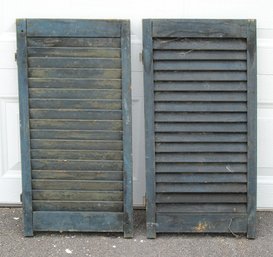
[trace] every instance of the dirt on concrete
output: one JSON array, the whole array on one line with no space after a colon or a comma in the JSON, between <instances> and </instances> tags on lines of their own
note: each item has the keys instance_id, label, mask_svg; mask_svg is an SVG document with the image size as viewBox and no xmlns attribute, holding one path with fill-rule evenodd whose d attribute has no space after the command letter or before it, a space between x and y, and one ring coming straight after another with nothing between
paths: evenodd
<instances>
[{"instance_id":1,"label":"dirt on concrete","mask_svg":"<svg viewBox=\"0 0 273 257\"><path fill-rule=\"evenodd\" d=\"M72 257L76 256L81 257L246 257L273 257L273 212L257 212L257 238L254 240L248 240L244 235L237 238L231 235L191 234L159 234L155 240L146 239L145 220L145 212L140 210L135 211L135 233L133 239L124 239L123 234L109 233L53 233L43 232L35 233L35 237L27 238L23 237L22 208L0 208L0 257Z\"/></svg>"}]
</instances>

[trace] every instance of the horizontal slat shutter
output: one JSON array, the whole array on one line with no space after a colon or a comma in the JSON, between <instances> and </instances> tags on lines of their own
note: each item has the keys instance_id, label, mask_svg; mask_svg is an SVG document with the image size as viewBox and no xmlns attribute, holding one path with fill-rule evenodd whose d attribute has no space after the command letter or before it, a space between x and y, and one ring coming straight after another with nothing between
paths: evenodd
<instances>
[{"instance_id":1,"label":"horizontal slat shutter","mask_svg":"<svg viewBox=\"0 0 273 257\"><path fill-rule=\"evenodd\" d=\"M128 21L86 20L42 20L31 19L17 21L19 51L26 51L25 55L20 58L19 62L25 62L26 75L24 83L19 83L19 88L26 87L20 96L21 105L25 104L28 111L27 116L21 115L21 119L27 119L29 139L29 148L23 147L22 151L30 151L29 170L23 171L23 180L28 180L24 173L31 172L30 188L24 188L24 193L30 191L31 196L25 204L26 215L33 215L32 230L117 231L124 231L126 237L130 237L132 233L132 209L131 176L132 169L131 150L131 112L130 79L130 34ZM19 39L21 35L25 41L24 46L20 45ZM55 222L63 218L62 226ZM80 224L85 224L84 228Z\"/></svg>"},{"instance_id":2,"label":"horizontal slat shutter","mask_svg":"<svg viewBox=\"0 0 273 257\"><path fill-rule=\"evenodd\" d=\"M255 163L256 143L256 108L255 23L251 21L213 20L145 20L143 29L144 47L146 122L147 197L147 217L148 237L153 238L157 232L205 232L248 233L248 237L254 237L254 227L256 187L255 181L256 167Z\"/></svg>"}]
</instances>

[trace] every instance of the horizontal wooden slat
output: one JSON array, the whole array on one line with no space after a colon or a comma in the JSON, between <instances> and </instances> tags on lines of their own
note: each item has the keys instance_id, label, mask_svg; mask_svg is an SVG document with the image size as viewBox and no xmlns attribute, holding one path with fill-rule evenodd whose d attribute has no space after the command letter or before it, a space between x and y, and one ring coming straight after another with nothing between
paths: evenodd
<instances>
[{"instance_id":1,"label":"horizontal wooden slat","mask_svg":"<svg viewBox=\"0 0 273 257\"><path fill-rule=\"evenodd\" d=\"M82 47L84 48L78 47L42 47L44 48L36 47L28 47L28 57L73 57L100 58L120 58L120 49L118 48L90 48Z\"/></svg>"},{"instance_id":2,"label":"horizontal wooden slat","mask_svg":"<svg viewBox=\"0 0 273 257\"><path fill-rule=\"evenodd\" d=\"M94 121L81 120L77 120L75 123L75 120L58 120L46 119L36 120L30 119L30 128L33 129L53 129L74 130L100 130L105 131L109 130L114 131L121 131L122 129L122 121L116 120L102 121L92 120Z\"/></svg>"},{"instance_id":3,"label":"horizontal wooden slat","mask_svg":"<svg viewBox=\"0 0 273 257\"><path fill-rule=\"evenodd\" d=\"M116 140L109 141L105 140L54 140L32 139L31 142L31 148L34 149L60 149L73 150L71 149L78 150L122 150L122 141Z\"/></svg>"},{"instance_id":4,"label":"horizontal wooden slat","mask_svg":"<svg viewBox=\"0 0 273 257\"><path fill-rule=\"evenodd\" d=\"M99 89L95 90L83 89L52 89L46 88L42 89L38 88L33 88L29 89L29 94L30 98L36 98L63 99L95 99L95 100L102 99L121 99L121 90Z\"/></svg>"},{"instance_id":5,"label":"horizontal wooden slat","mask_svg":"<svg viewBox=\"0 0 273 257\"><path fill-rule=\"evenodd\" d=\"M49 130L31 129L30 131L30 135L31 139L55 139L84 140L122 140L122 134L124 134L120 131L100 131L78 130Z\"/></svg>"},{"instance_id":6,"label":"horizontal wooden slat","mask_svg":"<svg viewBox=\"0 0 273 257\"><path fill-rule=\"evenodd\" d=\"M199 214L193 213L189 214L175 213L156 213L158 227L157 225L156 230L158 232L179 232L183 231L185 233L208 233L206 232L215 233L246 233L247 229L247 214L239 213L241 214L231 213L226 213L222 214L218 213L205 213Z\"/></svg>"},{"instance_id":7,"label":"horizontal wooden slat","mask_svg":"<svg viewBox=\"0 0 273 257\"><path fill-rule=\"evenodd\" d=\"M247 79L246 72L240 71L186 71L155 71L154 74L154 81L246 81ZM39 76L38 72L36 73ZM32 75L31 72L30 75ZM50 73L49 76L51 76Z\"/></svg>"},{"instance_id":8,"label":"horizontal wooden slat","mask_svg":"<svg viewBox=\"0 0 273 257\"><path fill-rule=\"evenodd\" d=\"M59 180L37 179L33 179L32 182L32 187L35 191L36 189L41 190L77 190L98 191L107 191L111 190L116 191L122 191L123 187L123 185L122 181L97 181L75 180Z\"/></svg>"},{"instance_id":9,"label":"horizontal wooden slat","mask_svg":"<svg viewBox=\"0 0 273 257\"><path fill-rule=\"evenodd\" d=\"M161 174L156 174L156 182L177 183L179 182L184 183L246 183L247 181L247 175L245 174L207 174L191 173L181 174L159 173Z\"/></svg>"},{"instance_id":10,"label":"horizontal wooden slat","mask_svg":"<svg viewBox=\"0 0 273 257\"><path fill-rule=\"evenodd\" d=\"M28 71L28 75L29 77L38 78L83 78L104 79L120 79L121 77L121 70L119 69L86 69L80 68L82 69L72 68L29 68Z\"/></svg>"},{"instance_id":11,"label":"horizontal wooden slat","mask_svg":"<svg viewBox=\"0 0 273 257\"><path fill-rule=\"evenodd\" d=\"M247 199L247 195L245 194L212 194L214 193L208 194L200 194L196 193L186 194L181 194L175 193L177 194L165 193L158 193L156 196L156 202L159 203L212 203L246 203Z\"/></svg>"},{"instance_id":12,"label":"horizontal wooden slat","mask_svg":"<svg viewBox=\"0 0 273 257\"><path fill-rule=\"evenodd\" d=\"M155 105L155 111L166 112L246 112L247 110L247 104L245 103L220 103L212 102L214 103L204 102L173 102L156 102Z\"/></svg>"},{"instance_id":13,"label":"horizontal wooden slat","mask_svg":"<svg viewBox=\"0 0 273 257\"><path fill-rule=\"evenodd\" d=\"M246 40L244 39L240 39L218 38L166 38L155 38L153 41L153 48L156 49L167 49L171 50L173 49L196 50L245 50L246 48Z\"/></svg>"},{"instance_id":14,"label":"horizontal wooden slat","mask_svg":"<svg viewBox=\"0 0 273 257\"><path fill-rule=\"evenodd\" d=\"M155 141L158 142L175 142L173 143L180 142L209 142L207 143L214 142L236 142L234 143L241 142L247 142L247 134L245 133L167 133L157 132L155 135Z\"/></svg>"},{"instance_id":15,"label":"horizontal wooden slat","mask_svg":"<svg viewBox=\"0 0 273 257\"><path fill-rule=\"evenodd\" d=\"M68 37L70 38L64 37L57 37L59 38L50 37L34 38L28 37L27 40L27 45L30 47L105 47L116 48L120 47L120 39L118 38L78 38Z\"/></svg>"},{"instance_id":16,"label":"horizontal wooden slat","mask_svg":"<svg viewBox=\"0 0 273 257\"><path fill-rule=\"evenodd\" d=\"M189 163L191 162L204 163L209 163L211 162L216 163L221 162L236 163L240 162L241 163L246 163L247 161L247 156L246 154L238 153L157 153L155 157L155 160L157 163L162 162L168 163L171 162L185 162Z\"/></svg>"},{"instance_id":17,"label":"horizontal wooden slat","mask_svg":"<svg viewBox=\"0 0 273 257\"><path fill-rule=\"evenodd\" d=\"M246 51L217 51L187 50L154 50L153 53L153 59L156 60L246 60Z\"/></svg>"},{"instance_id":18,"label":"horizontal wooden slat","mask_svg":"<svg viewBox=\"0 0 273 257\"><path fill-rule=\"evenodd\" d=\"M46 99L32 98L29 100L29 104L30 108L51 109L55 108L58 109L92 109L111 110L120 110L122 105L121 100L99 100L75 99Z\"/></svg>"},{"instance_id":19,"label":"horizontal wooden slat","mask_svg":"<svg viewBox=\"0 0 273 257\"><path fill-rule=\"evenodd\" d=\"M56 212L52 211L33 211L33 229L36 231L66 231L105 232L123 232L123 213L105 212L70 212L60 211ZM78 221L80 220L82 222L75 222L75 220Z\"/></svg>"},{"instance_id":20,"label":"horizontal wooden slat","mask_svg":"<svg viewBox=\"0 0 273 257\"><path fill-rule=\"evenodd\" d=\"M116 151L98 150L94 151L88 150L53 150L55 149L45 150L36 149L31 151L31 158L34 159L47 159L76 160L121 160L123 159L123 155L122 151Z\"/></svg>"},{"instance_id":21,"label":"horizontal wooden slat","mask_svg":"<svg viewBox=\"0 0 273 257\"><path fill-rule=\"evenodd\" d=\"M245 164L219 163L208 163L204 164L198 163L159 163L157 164L156 165L156 172L161 173L174 173L181 172L190 173L195 172L216 173L226 173L247 172L247 165Z\"/></svg>"},{"instance_id":22,"label":"horizontal wooden slat","mask_svg":"<svg viewBox=\"0 0 273 257\"><path fill-rule=\"evenodd\" d=\"M31 68L91 68L112 69L118 69L121 67L121 63L120 59L116 58L81 58L59 57L51 57L47 58L43 57L32 57L28 58L28 67Z\"/></svg>"},{"instance_id":23,"label":"horizontal wooden slat","mask_svg":"<svg viewBox=\"0 0 273 257\"><path fill-rule=\"evenodd\" d=\"M246 124L247 123L197 123L179 123L175 122L171 123L172 122L165 123L157 122L159 123L155 123L155 131L158 132L245 132L247 131Z\"/></svg>"},{"instance_id":24,"label":"horizontal wooden slat","mask_svg":"<svg viewBox=\"0 0 273 257\"><path fill-rule=\"evenodd\" d=\"M245 71L246 69L246 61L154 61L153 66L155 71L181 71L198 71L196 70L205 71Z\"/></svg>"},{"instance_id":25,"label":"horizontal wooden slat","mask_svg":"<svg viewBox=\"0 0 273 257\"><path fill-rule=\"evenodd\" d=\"M121 22L118 20L98 20L70 19L27 19L27 36L30 37L120 37L120 30Z\"/></svg>"},{"instance_id":26,"label":"horizontal wooden slat","mask_svg":"<svg viewBox=\"0 0 273 257\"><path fill-rule=\"evenodd\" d=\"M154 84L155 88L154 87L155 91L209 91L207 92L216 91L246 91L246 82L228 81L197 81L199 82L193 81L184 81L168 82L170 81L164 82L160 82L156 81Z\"/></svg>"},{"instance_id":27,"label":"horizontal wooden slat","mask_svg":"<svg viewBox=\"0 0 273 257\"><path fill-rule=\"evenodd\" d=\"M111 202L101 201L51 201L37 200L33 200L33 210L36 211L91 211L112 212L122 212L123 210L123 203L121 202L117 202L109 201Z\"/></svg>"},{"instance_id":28,"label":"horizontal wooden slat","mask_svg":"<svg viewBox=\"0 0 273 257\"><path fill-rule=\"evenodd\" d=\"M121 89L121 80L119 79L111 79L113 80L105 79L96 79L84 78L86 79L80 78L79 79L71 78L67 79L63 78L47 78L43 79L39 78L29 78L28 81L29 88L53 88L74 89Z\"/></svg>"},{"instance_id":29,"label":"horizontal wooden slat","mask_svg":"<svg viewBox=\"0 0 273 257\"><path fill-rule=\"evenodd\" d=\"M92 191L86 191L66 190L33 190L32 194L33 198L33 200L52 200L73 201L122 201L123 199L123 192L119 191L96 191L98 192Z\"/></svg>"},{"instance_id":30,"label":"horizontal wooden slat","mask_svg":"<svg viewBox=\"0 0 273 257\"><path fill-rule=\"evenodd\" d=\"M105 161L107 160L101 161L71 160L52 160L34 159L36 160L31 160L31 165L33 170L77 170L82 171L89 170L106 171L110 170L117 171L122 171L123 169L123 162L121 161Z\"/></svg>"},{"instance_id":31,"label":"horizontal wooden slat","mask_svg":"<svg viewBox=\"0 0 273 257\"><path fill-rule=\"evenodd\" d=\"M229 212L235 213L242 212L246 213L246 204L205 204L201 203L197 204L192 204L186 203L188 204L181 204L177 203L175 204L157 204L157 212L171 213L174 212L183 212L185 213L192 212L196 213L201 212L201 213L206 212L219 213L224 212L231 213Z\"/></svg>"},{"instance_id":32,"label":"horizontal wooden slat","mask_svg":"<svg viewBox=\"0 0 273 257\"><path fill-rule=\"evenodd\" d=\"M246 93L242 92L243 93L235 92L164 92L160 91L162 92L155 92L155 101L184 101L188 102L193 101L214 102L224 101L227 102L241 102L246 101Z\"/></svg>"},{"instance_id":33,"label":"horizontal wooden slat","mask_svg":"<svg viewBox=\"0 0 273 257\"><path fill-rule=\"evenodd\" d=\"M122 180L123 178L123 172L121 171L102 171L86 170L82 171L78 170L32 170L32 178L35 179L46 179L73 180Z\"/></svg>"},{"instance_id":34,"label":"horizontal wooden slat","mask_svg":"<svg viewBox=\"0 0 273 257\"><path fill-rule=\"evenodd\" d=\"M201 141L199 141L195 143L189 142L191 143L178 143L174 142L168 143L156 143L155 146L155 150L157 153L164 152L182 152L180 153L187 152L234 152L232 153L241 152L247 152L247 144L245 143L236 143L238 142L230 143L225 142L223 143L211 143L213 142L198 143Z\"/></svg>"},{"instance_id":35,"label":"horizontal wooden slat","mask_svg":"<svg viewBox=\"0 0 273 257\"><path fill-rule=\"evenodd\" d=\"M225 183L221 184L220 183L216 184L208 184L210 183L202 184L203 183L198 184L194 184L170 183L157 183L156 192L161 193L214 193L244 193L248 190L246 184Z\"/></svg>"},{"instance_id":36,"label":"horizontal wooden slat","mask_svg":"<svg viewBox=\"0 0 273 257\"><path fill-rule=\"evenodd\" d=\"M224 19L220 20L212 19L200 19L196 20L180 19L171 19L167 20L161 19L156 20L152 20L153 27L152 36L155 37L168 37L173 38L182 37L213 38L242 38L246 37L248 21L246 20L232 20Z\"/></svg>"},{"instance_id":37,"label":"horizontal wooden slat","mask_svg":"<svg viewBox=\"0 0 273 257\"><path fill-rule=\"evenodd\" d=\"M30 109L30 118L33 119L70 119L91 120L121 120L122 118L122 111L116 110L86 110L64 109L66 110L58 109Z\"/></svg>"},{"instance_id":38,"label":"horizontal wooden slat","mask_svg":"<svg viewBox=\"0 0 273 257\"><path fill-rule=\"evenodd\" d=\"M247 114L245 113L192 113L186 112L180 113L166 112L162 113L158 112L156 113L155 114L155 121L158 122L246 122L247 120Z\"/></svg>"}]
</instances>

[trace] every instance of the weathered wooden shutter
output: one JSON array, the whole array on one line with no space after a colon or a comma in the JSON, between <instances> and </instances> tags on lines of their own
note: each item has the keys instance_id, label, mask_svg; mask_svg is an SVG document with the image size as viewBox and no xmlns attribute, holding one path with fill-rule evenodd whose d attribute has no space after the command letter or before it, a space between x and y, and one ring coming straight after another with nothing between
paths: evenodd
<instances>
[{"instance_id":1,"label":"weathered wooden shutter","mask_svg":"<svg viewBox=\"0 0 273 257\"><path fill-rule=\"evenodd\" d=\"M22 164L23 195L25 235L30 236L36 231L101 231L124 232L126 237L132 237L132 171L130 61L130 34L129 21L117 20L67 20L25 19L17 20L18 64L21 132Z\"/></svg>"},{"instance_id":2,"label":"weathered wooden shutter","mask_svg":"<svg viewBox=\"0 0 273 257\"><path fill-rule=\"evenodd\" d=\"M154 238L157 232L204 232L247 233L249 238L255 237L256 181L256 29L254 20L144 20L143 24L145 83L147 192L147 226L149 238Z\"/></svg>"}]
</instances>

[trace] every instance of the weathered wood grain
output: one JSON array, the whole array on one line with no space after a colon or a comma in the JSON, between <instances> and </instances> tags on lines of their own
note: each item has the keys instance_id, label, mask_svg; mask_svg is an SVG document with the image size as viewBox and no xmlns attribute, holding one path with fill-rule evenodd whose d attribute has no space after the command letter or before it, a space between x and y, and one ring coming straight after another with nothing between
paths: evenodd
<instances>
[{"instance_id":1,"label":"weathered wood grain","mask_svg":"<svg viewBox=\"0 0 273 257\"><path fill-rule=\"evenodd\" d=\"M30 128L33 129L52 129L73 130L97 130L108 131L106 130L115 131L122 131L122 121L120 120L110 120L106 121L102 120L77 120L77 122L74 121L76 120L65 120L43 119L31 119L30 122Z\"/></svg>"},{"instance_id":2,"label":"weathered wood grain","mask_svg":"<svg viewBox=\"0 0 273 257\"><path fill-rule=\"evenodd\" d=\"M204 164L200 163L190 163L192 164L184 163L160 163L156 164L156 172L161 173L170 173L183 172L190 173L195 172L202 173L200 172L211 173L228 173L226 174L233 173L242 172L246 173L247 171L247 165L245 164L221 163L208 163Z\"/></svg>"},{"instance_id":3,"label":"weathered wood grain","mask_svg":"<svg viewBox=\"0 0 273 257\"><path fill-rule=\"evenodd\" d=\"M97 170L99 171L91 170L83 170L85 171L77 170L32 170L32 178L35 179L46 179L73 180L123 180L123 171L107 171Z\"/></svg>"},{"instance_id":4,"label":"weathered wood grain","mask_svg":"<svg viewBox=\"0 0 273 257\"><path fill-rule=\"evenodd\" d=\"M178 183L158 183L156 189L157 193L246 193L247 191L247 187L246 183L221 184L208 183L196 184L192 184L184 183L186 184Z\"/></svg>"},{"instance_id":5,"label":"weathered wood grain","mask_svg":"<svg viewBox=\"0 0 273 257\"><path fill-rule=\"evenodd\" d=\"M75 58L67 57L46 57L48 58L40 57L31 57L29 58L28 59L28 64L30 68L83 68L87 68L114 69L118 69L122 66L121 65L120 59L116 58L83 58L73 57Z\"/></svg>"},{"instance_id":6,"label":"weathered wood grain","mask_svg":"<svg viewBox=\"0 0 273 257\"><path fill-rule=\"evenodd\" d=\"M109 141L105 140L64 140L58 139L60 140L53 139L55 140L39 139L31 139L31 148L34 149L52 149L81 150L122 150L123 146L122 141L116 140Z\"/></svg>"},{"instance_id":7,"label":"weathered wood grain","mask_svg":"<svg viewBox=\"0 0 273 257\"><path fill-rule=\"evenodd\" d=\"M28 76L31 78L83 78L104 79L120 79L121 77L121 73L120 69L96 69L88 68L90 69L84 68L33 68L29 68L28 71Z\"/></svg>"},{"instance_id":8,"label":"weathered wood grain","mask_svg":"<svg viewBox=\"0 0 273 257\"><path fill-rule=\"evenodd\" d=\"M55 180L43 179L32 179L32 188L35 190L77 190L98 191L122 191L123 189L123 185L122 181L97 181L75 180L59 180L53 179Z\"/></svg>"},{"instance_id":9,"label":"weathered wood grain","mask_svg":"<svg viewBox=\"0 0 273 257\"><path fill-rule=\"evenodd\" d=\"M73 19L27 19L27 36L30 37L80 37L84 38L85 37L120 37L120 21L116 20L95 20Z\"/></svg>"},{"instance_id":10,"label":"weathered wood grain","mask_svg":"<svg viewBox=\"0 0 273 257\"><path fill-rule=\"evenodd\" d=\"M232 38L209 38L211 39L203 38L195 38L193 39L185 37L179 38L180 37L176 38L155 38L153 41L153 48L156 49L168 49L172 50L176 49L191 50L246 50L246 40L240 38L236 39Z\"/></svg>"},{"instance_id":11,"label":"weathered wood grain","mask_svg":"<svg viewBox=\"0 0 273 257\"><path fill-rule=\"evenodd\" d=\"M122 212L123 210L123 205L122 201L70 201L46 200L33 200L33 207L34 211L84 211L111 212Z\"/></svg>"},{"instance_id":12,"label":"weathered wood grain","mask_svg":"<svg viewBox=\"0 0 273 257\"><path fill-rule=\"evenodd\" d=\"M165 173L161 173L156 175L156 182L167 183L179 183L177 182L186 183L245 183L247 182L247 178L246 174L238 174L240 173L232 174L203 174L193 173L189 174L185 173L181 174L182 173L175 174Z\"/></svg>"},{"instance_id":13,"label":"weathered wood grain","mask_svg":"<svg viewBox=\"0 0 273 257\"><path fill-rule=\"evenodd\" d=\"M33 193L33 200L44 200L48 201L50 200L71 201L122 201L123 199L123 192L121 191L88 191L66 190L34 190Z\"/></svg>"},{"instance_id":14,"label":"weathered wood grain","mask_svg":"<svg viewBox=\"0 0 273 257\"><path fill-rule=\"evenodd\" d=\"M123 216L124 216L122 212L84 212L48 211L34 211L33 214L33 226L36 231L63 231L100 232L123 232ZM75 220L78 221L80 220L82 222L75 222Z\"/></svg>"},{"instance_id":15,"label":"weathered wood grain","mask_svg":"<svg viewBox=\"0 0 273 257\"><path fill-rule=\"evenodd\" d=\"M167 213L158 213L157 216L158 225L157 228L157 232L180 232L182 231L186 233L231 233L231 231L234 233L245 233L247 226L247 215L242 213L237 214L235 213L231 213L219 214L221 213L213 214L209 213L195 214Z\"/></svg>"},{"instance_id":16,"label":"weathered wood grain","mask_svg":"<svg viewBox=\"0 0 273 257\"><path fill-rule=\"evenodd\" d=\"M55 150L53 149L45 150L36 149L31 151L31 155L32 159L50 159L71 160L123 160L123 155L122 151L97 150Z\"/></svg>"},{"instance_id":17,"label":"weathered wood grain","mask_svg":"<svg viewBox=\"0 0 273 257\"><path fill-rule=\"evenodd\" d=\"M31 108L30 111L30 119L58 119L56 120L69 119L90 120L121 120L122 118L122 111L118 110L93 110L88 109L84 110L72 109L73 108L64 110L60 109L35 109Z\"/></svg>"},{"instance_id":18,"label":"weathered wood grain","mask_svg":"<svg viewBox=\"0 0 273 257\"><path fill-rule=\"evenodd\" d=\"M32 139L58 139L79 140L122 140L122 134L124 134L120 131L113 131L109 130L104 131L98 130L99 131L83 130L56 130L52 129L48 130L44 129L32 129L31 128L30 133Z\"/></svg>"},{"instance_id":19,"label":"weathered wood grain","mask_svg":"<svg viewBox=\"0 0 273 257\"><path fill-rule=\"evenodd\" d=\"M83 171L87 170L106 171L110 170L117 171L122 171L123 169L123 162L121 161L109 161L103 160L105 161L77 160L50 160L36 159L31 161L32 169L35 170L76 170Z\"/></svg>"},{"instance_id":20,"label":"weathered wood grain","mask_svg":"<svg viewBox=\"0 0 273 257\"><path fill-rule=\"evenodd\" d=\"M181 194L177 193L178 194L166 193L158 193L156 197L156 202L159 203L197 203L195 204L204 203L246 203L247 201L247 197L245 193L236 193L234 194L230 193L222 194L224 193L218 194L212 193L208 194L198 193Z\"/></svg>"},{"instance_id":21,"label":"weathered wood grain","mask_svg":"<svg viewBox=\"0 0 273 257\"><path fill-rule=\"evenodd\" d=\"M76 38L70 37L42 37L38 38L34 37L28 37L27 42L28 46L31 47L102 47L119 48L120 46L120 38L103 38L105 37L98 38L100 37L94 38L82 38L74 37Z\"/></svg>"},{"instance_id":22,"label":"weathered wood grain","mask_svg":"<svg viewBox=\"0 0 273 257\"><path fill-rule=\"evenodd\" d=\"M28 78L29 89L30 88L53 88L74 89L121 89L121 80L119 79L105 79L79 78L78 79L72 78L66 79L68 78L47 78L43 79L39 78Z\"/></svg>"},{"instance_id":23,"label":"weathered wood grain","mask_svg":"<svg viewBox=\"0 0 273 257\"><path fill-rule=\"evenodd\" d=\"M166 91L168 92L155 92L155 101L179 101L177 102L184 101L189 102L193 101L212 102L217 102L221 101L226 102L246 102L247 98L247 96L245 92L196 92L170 92Z\"/></svg>"},{"instance_id":24,"label":"weathered wood grain","mask_svg":"<svg viewBox=\"0 0 273 257\"><path fill-rule=\"evenodd\" d=\"M121 100L121 90L115 89L114 90L110 89L98 89L94 90L90 89L66 89L38 88L32 88L30 89L29 90L29 94L30 98L39 98L47 100L48 99L93 99L95 100L102 99L106 100L111 99Z\"/></svg>"},{"instance_id":25,"label":"weathered wood grain","mask_svg":"<svg viewBox=\"0 0 273 257\"><path fill-rule=\"evenodd\" d=\"M29 104L30 108L43 109L90 109L111 110L121 110L121 106L122 104L120 100L112 99L101 100L97 100L91 99L93 100L83 99L48 99L32 98L29 100Z\"/></svg>"},{"instance_id":26,"label":"weathered wood grain","mask_svg":"<svg viewBox=\"0 0 273 257\"><path fill-rule=\"evenodd\" d=\"M198 142L178 142L180 143L174 142L164 142L156 143L155 145L155 149L157 153L164 152L169 152L167 153L176 152L182 153L186 152L187 153L192 152L197 153L202 152L211 153L209 152L216 153L223 152L228 153L247 152L247 144L245 143L215 142L217 143L209 142L205 142L203 143L198 140Z\"/></svg>"}]
</instances>

